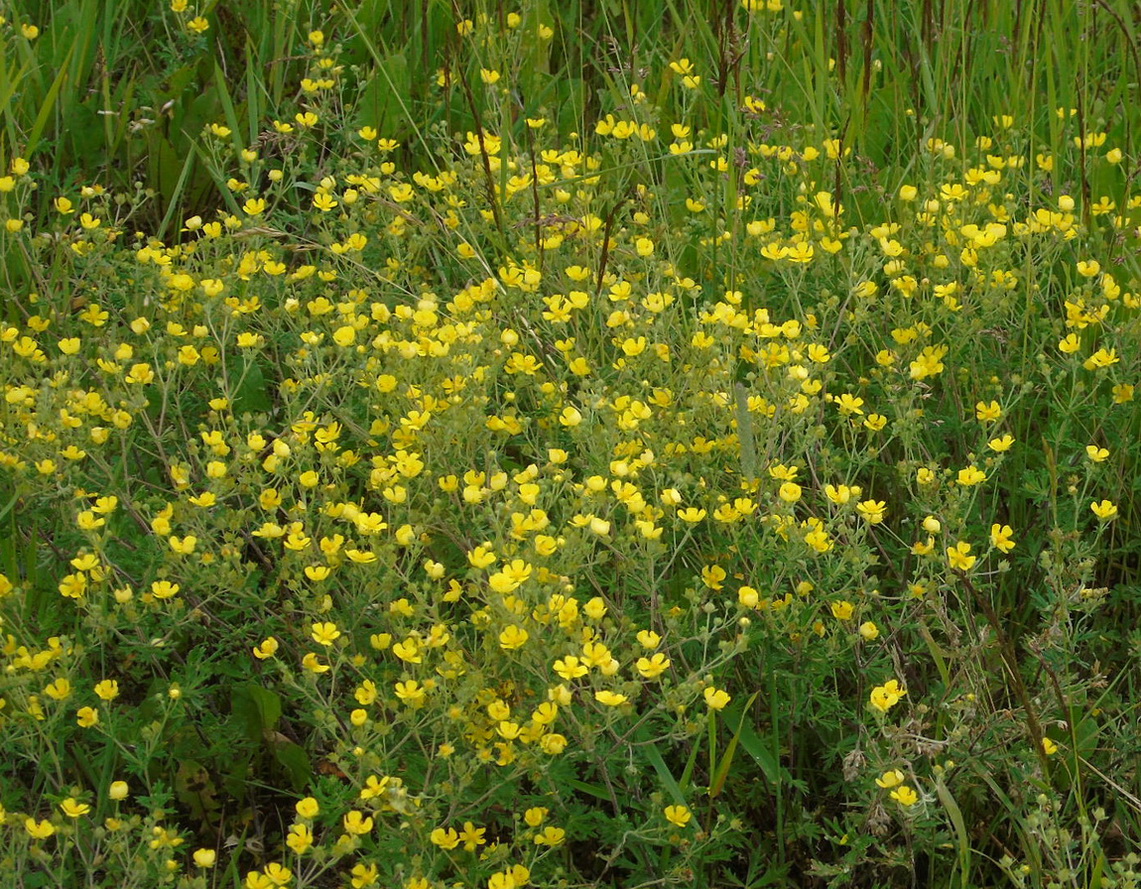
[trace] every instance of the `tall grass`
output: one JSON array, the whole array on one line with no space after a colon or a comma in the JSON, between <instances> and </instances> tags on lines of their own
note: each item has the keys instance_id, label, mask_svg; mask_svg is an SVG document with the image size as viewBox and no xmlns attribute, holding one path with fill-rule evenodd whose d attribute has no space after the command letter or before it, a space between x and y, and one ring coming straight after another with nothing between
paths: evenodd
<instances>
[{"instance_id":1,"label":"tall grass","mask_svg":"<svg viewBox=\"0 0 1141 889\"><path fill-rule=\"evenodd\" d=\"M260 0L172 3L8 0L0 6L0 168L11 175L1 195L0 413L0 732L11 758L0 765L0 872L19 885L402 886L908 885L1098 889L1137 885L1141 816L1137 734L1141 547L1138 483L1139 196L1136 187L1141 12L1128 0L831 0L503 2Z\"/></svg>"}]
</instances>

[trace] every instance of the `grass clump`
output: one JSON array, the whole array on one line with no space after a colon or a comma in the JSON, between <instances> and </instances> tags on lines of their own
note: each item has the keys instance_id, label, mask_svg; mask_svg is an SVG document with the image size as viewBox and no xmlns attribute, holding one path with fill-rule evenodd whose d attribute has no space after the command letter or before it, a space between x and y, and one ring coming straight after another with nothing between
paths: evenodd
<instances>
[{"instance_id":1,"label":"grass clump","mask_svg":"<svg viewBox=\"0 0 1141 889\"><path fill-rule=\"evenodd\" d=\"M69 149L53 110L82 107L83 71L40 98L7 79L0 241L8 296L0 329L0 734L0 870L13 885L327 887L762 885L1129 886L1137 883L1138 431L1138 210L1129 119L1115 113L1133 75L1129 8L1028 4L1021 14L991 8L976 28L956 4L877 3L822 12L779 2L670 6L665 16L607 6L417 7L415 16L380 4L99 9L75 0L37 30L27 9L10 2L2 38L27 59L22 78L42 77L68 23L92 16L95 47L128 30L167 29L166 56L121 43L134 68L105 89L179 81L207 116L179 130L175 180ZM1090 39L1072 59L1049 36L1117 34L1119 53ZM145 127L122 135L122 149L155 158ZM999 72L1015 83L1007 96L987 91Z\"/></svg>"}]
</instances>

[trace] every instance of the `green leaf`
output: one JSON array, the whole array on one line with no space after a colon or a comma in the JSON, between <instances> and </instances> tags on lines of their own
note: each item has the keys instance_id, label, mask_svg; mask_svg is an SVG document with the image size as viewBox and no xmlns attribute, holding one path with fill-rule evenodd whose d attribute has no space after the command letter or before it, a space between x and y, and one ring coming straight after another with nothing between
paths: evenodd
<instances>
[{"instance_id":1,"label":"green leaf","mask_svg":"<svg viewBox=\"0 0 1141 889\"><path fill-rule=\"evenodd\" d=\"M734 758L749 712L760 692L754 692L744 705L738 727L718 765L712 780L709 793L711 798L718 796L723 788Z\"/></svg>"},{"instance_id":2,"label":"green leaf","mask_svg":"<svg viewBox=\"0 0 1141 889\"><path fill-rule=\"evenodd\" d=\"M240 379L234 394L234 413L239 416L246 413L255 414L269 412L272 408L266 379L258 363L253 359L244 359Z\"/></svg>"},{"instance_id":3,"label":"green leaf","mask_svg":"<svg viewBox=\"0 0 1141 889\"><path fill-rule=\"evenodd\" d=\"M937 795L947 812L956 836L960 871L959 877L961 886L966 889L970 886L971 852L967 830L962 813L955 799L945 784L942 774L935 773L935 784Z\"/></svg>"},{"instance_id":4,"label":"green leaf","mask_svg":"<svg viewBox=\"0 0 1141 889\"><path fill-rule=\"evenodd\" d=\"M313 775L312 763L304 748L293 742L288 741L275 745L274 757L286 772L295 791L299 792L305 789Z\"/></svg>"},{"instance_id":5,"label":"green leaf","mask_svg":"<svg viewBox=\"0 0 1141 889\"><path fill-rule=\"evenodd\" d=\"M749 755L757 762L765 776L774 789L779 788L782 784L790 782L791 776L771 750L757 733L754 727L743 720L739 732L740 744Z\"/></svg>"},{"instance_id":6,"label":"green leaf","mask_svg":"<svg viewBox=\"0 0 1141 889\"><path fill-rule=\"evenodd\" d=\"M666 789L676 804L686 804L686 799L683 789L673 776L661 752L655 743L648 740L649 730L644 726L638 731L637 736L642 743L641 748Z\"/></svg>"},{"instance_id":7,"label":"green leaf","mask_svg":"<svg viewBox=\"0 0 1141 889\"><path fill-rule=\"evenodd\" d=\"M611 796L605 788L572 778L568 778L567 783L575 789L607 802L611 802Z\"/></svg>"},{"instance_id":8,"label":"green leaf","mask_svg":"<svg viewBox=\"0 0 1141 889\"><path fill-rule=\"evenodd\" d=\"M406 58L403 53L396 53L389 56L378 65L375 73L364 85L353 108L357 127L372 126L385 135L397 132L401 123L407 120L410 100L410 88L411 78Z\"/></svg>"},{"instance_id":9,"label":"green leaf","mask_svg":"<svg viewBox=\"0 0 1141 889\"><path fill-rule=\"evenodd\" d=\"M232 692L231 703L233 717L241 724L246 738L257 743L265 742L276 726L282 714L282 704L280 695L252 682L236 686Z\"/></svg>"}]
</instances>

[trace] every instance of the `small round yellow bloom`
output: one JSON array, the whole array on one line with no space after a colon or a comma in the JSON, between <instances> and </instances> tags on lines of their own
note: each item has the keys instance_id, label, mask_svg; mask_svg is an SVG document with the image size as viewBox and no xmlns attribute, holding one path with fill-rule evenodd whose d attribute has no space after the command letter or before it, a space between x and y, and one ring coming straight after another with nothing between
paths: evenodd
<instances>
[{"instance_id":1,"label":"small round yellow bloom","mask_svg":"<svg viewBox=\"0 0 1141 889\"><path fill-rule=\"evenodd\" d=\"M30 817L25 819L24 826L27 833L34 839L45 839L51 836L55 833L55 828L47 818L38 822L33 818Z\"/></svg>"},{"instance_id":2,"label":"small round yellow bloom","mask_svg":"<svg viewBox=\"0 0 1141 889\"><path fill-rule=\"evenodd\" d=\"M875 687L871 693L870 700L870 705L879 712L885 713L906 695L906 691L900 687L898 680L892 679L882 685Z\"/></svg>"},{"instance_id":3,"label":"small round yellow bloom","mask_svg":"<svg viewBox=\"0 0 1141 889\"><path fill-rule=\"evenodd\" d=\"M890 789L901 785L905 779L904 773L898 769L885 771L882 776L876 779L876 785L884 789Z\"/></svg>"},{"instance_id":4,"label":"small round yellow bloom","mask_svg":"<svg viewBox=\"0 0 1141 889\"><path fill-rule=\"evenodd\" d=\"M1101 463L1108 459L1110 453L1108 449L1092 444L1086 447L1086 453L1091 462L1097 463Z\"/></svg>"},{"instance_id":5,"label":"small round yellow bloom","mask_svg":"<svg viewBox=\"0 0 1141 889\"><path fill-rule=\"evenodd\" d=\"M75 819L89 813L91 808L88 804L79 802L74 797L70 797L60 802L60 808L63 813L69 817Z\"/></svg>"},{"instance_id":6,"label":"small round yellow bloom","mask_svg":"<svg viewBox=\"0 0 1141 889\"><path fill-rule=\"evenodd\" d=\"M365 816L362 812L355 810L351 810L343 817L343 826L347 834L359 836L369 833L373 829L374 822L372 817Z\"/></svg>"},{"instance_id":7,"label":"small round yellow bloom","mask_svg":"<svg viewBox=\"0 0 1141 889\"><path fill-rule=\"evenodd\" d=\"M326 646L330 646L342 635L335 623L329 622L313 623L311 636L316 643Z\"/></svg>"},{"instance_id":8,"label":"small round yellow bloom","mask_svg":"<svg viewBox=\"0 0 1141 889\"><path fill-rule=\"evenodd\" d=\"M671 805L664 808L664 815L668 821L678 827L684 828L689 824L693 816L689 809L683 805Z\"/></svg>"},{"instance_id":9,"label":"small round yellow bloom","mask_svg":"<svg viewBox=\"0 0 1141 889\"><path fill-rule=\"evenodd\" d=\"M973 465L958 471L957 477L958 484L962 486L974 486L986 480L986 474Z\"/></svg>"},{"instance_id":10,"label":"small round yellow bloom","mask_svg":"<svg viewBox=\"0 0 1141 889\"><path fill-rule=\"evenodd\" d=\"M901 785L890 793L891 798L895 800L905 807L909 807L918 802L918 796L914 789L907 785Z\"/></svg>"},{"instance_id":11,"label":"small round yellow bloom","mask_svg":"<svg viewBox=\"0 0 1141 889\"><path fill-rule=\"evenodd\" d=\"M972 545L964 541L958 541L955 546L947 548L946 553L950 567L956 570L965 571L971 570L977 561L977 557L970 555Z\"/></svg>"},{"instance_id":12,"label":"small round yellow bloom","mask_svg":"<svg viewBox=\"0 0 1141 889\"><path fill-rule=\"evenodd\" d=\"M524 629L516 625L510 625L503 630L499 635L499 643L501 648L505 650L515 650L520 648L529 640L529 633Z\"/></svg>"},{"instance_id":13,"label":"small round yellow bloom","mask_svg":"<svg viewBox=\"0 0 1141 889\"><path fill-rule=\"evenodd\" d=\"M301 818L310 819L315 818L320 812L320 807L316 799L312 797L306 797L296 803L295 808L297 813Z\"/></svg>"},{"instance_id":14,"label":"small round yellow bloom","mask_svg":"<svg viewBox=\"0 0 1141 889\"><path fill-rule=\"evenodd\" d=\"M99 724L99 716L98 709L92 707L86 706L80 708L77 712L77 723L80 727L89 728Z\"/></svg>"},{"instance_id":15,"label":"small round yellow bloom","mask_svg":"<svg viewBox=\"0 0 1141 889\"><path fill-rule=\"evenodd\" d=\"M637 660L635 665L638 671L644 678L651 679L656 678L670 666L671 660L661 652L658 652L649 657L642 657Z\"/></svg>"},{"instance_id":16,"label":"small round yellow bloom","mask_svg":"<svg viewBox=\"0 0 1141 889\"><path fill-rule=\"evenodd\" d=\"M254 647L253 652L254 656L260 660L266 660L272 658L279 648L279 643L277 639L271 636L262 641L260 644Z\"/></svg>"},{"instance_id":17,"label":"small round yellow bloom","mask_svg":"<svg viewBox=\"0 0 1141 889\"><path fill-rule=\"evenodd\" d=\"M1118 508L1109 499L1104 499L1099 502L1091 502L1090 507L1091 511L1102 521L1109 521L1115 518L1118 514Z\"/></svg>"}]
</instances>

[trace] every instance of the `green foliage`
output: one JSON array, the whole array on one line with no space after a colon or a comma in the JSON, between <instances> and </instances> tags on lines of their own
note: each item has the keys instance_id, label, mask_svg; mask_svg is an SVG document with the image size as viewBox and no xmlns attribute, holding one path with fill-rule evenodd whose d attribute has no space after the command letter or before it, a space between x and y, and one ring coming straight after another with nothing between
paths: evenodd
<instances>
[{"instance_id":1,"label":"green foliage","mask_svg":"<svg viewBox=\"0 0 1141 889\"><path fill-rule=\"evenodd\" d=\"M10 885L367 887L1011 885L1036 888L1136 886L1141 818L1137 723L1141 551L1137 499L1141 196L1133 188L1137 13L1130 3L724 2L457 4L297 0L185 3L0 3L0 238L5 292L0 323L0 870Z\"/></svg>"}]
</instances>

